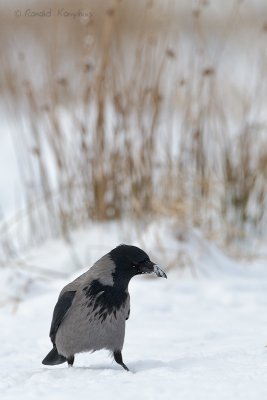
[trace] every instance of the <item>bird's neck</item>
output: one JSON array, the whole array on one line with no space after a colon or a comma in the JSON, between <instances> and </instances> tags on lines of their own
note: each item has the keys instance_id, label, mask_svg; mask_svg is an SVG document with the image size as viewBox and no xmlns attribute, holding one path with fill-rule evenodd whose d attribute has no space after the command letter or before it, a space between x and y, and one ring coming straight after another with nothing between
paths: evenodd
<instances>
[{"instance_id":1,"label":"bird's neck","mask_svg":"<svg viewBox=\"0 0 267 400\"><path fill-rule=\"evenodd\" d=\"M115 273L113 276L114 281L113 286L116 290L118 290L122 292L128 292L128 288L129 282L131 278L131 277L127 275L123 275L121 274L118 276L117 277Z\"/></svg>"}]
</instances>

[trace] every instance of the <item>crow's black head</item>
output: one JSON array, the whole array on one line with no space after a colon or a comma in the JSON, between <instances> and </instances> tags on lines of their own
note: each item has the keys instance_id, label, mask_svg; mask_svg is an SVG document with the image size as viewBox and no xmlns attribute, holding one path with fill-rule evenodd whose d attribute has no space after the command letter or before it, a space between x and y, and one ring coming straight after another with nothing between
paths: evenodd
<instances>
[{"instance_id":1,"label":"crow's black head","mask_svg":"<svg viewBox=\"0 0 267 400\"><path fill-rule=\"evenodd\" d=\"M141 249L135 246L132 246L123 244L113 249L109 254L111 258L115 264L116 267L114 275L114 282L126 279L129 281L132 277L136 275L154 273L158 276L167 278L166 274L162 271L160 267L151 261L148 255Z\"/></svg>"}]
</instances>

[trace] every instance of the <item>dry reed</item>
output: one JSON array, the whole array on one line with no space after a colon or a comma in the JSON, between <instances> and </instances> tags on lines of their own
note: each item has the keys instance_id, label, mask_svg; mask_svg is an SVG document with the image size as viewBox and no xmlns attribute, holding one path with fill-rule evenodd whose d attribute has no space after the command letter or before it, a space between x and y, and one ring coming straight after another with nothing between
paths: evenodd
<instances>
[{"instance_id":1,"label":"dry reed","mask_svg":"<svg viewBox=\"0 0 267 400\"><path fill-rule=\"evenodd\" d=\"M155 2L124 3L119 1L95 3L88 2L89 17L61 20L56 16L37 25L37 19L13 21L13 27L18 33L26 29L31 42L27 54L16 48L1 47L1 91L17 120L14 142L18 156L27 207L28 232L32 242L37 243L50 236L61 235L68 239L70 231L92 220L104 221L126 217L145 221L156 216L169 216L190 227L198 227L221 243L240 237L251 231L262 232L266 226L266 198L267 158L266 127L258 118L254 104L261 110L267 105L262 91L266 84L266 52L259 46L255 91L237 94L238 85L230 87L230 78L223 76L223 69L229 55L224 55L226 42L234 31L242 4L235 1L231 14L221 21L216 46L217 56L211 57L212 44L209 35L214 30L212 17L207 21L208 3L202 2L190 11ZM65 3L65 9L78 9L77 4ZM263 28L258 35L262 39L266 33ZM39 62L33 66L35 55ZM7 235L2 227L2 237Z\"/></svg>"}]
</instances>

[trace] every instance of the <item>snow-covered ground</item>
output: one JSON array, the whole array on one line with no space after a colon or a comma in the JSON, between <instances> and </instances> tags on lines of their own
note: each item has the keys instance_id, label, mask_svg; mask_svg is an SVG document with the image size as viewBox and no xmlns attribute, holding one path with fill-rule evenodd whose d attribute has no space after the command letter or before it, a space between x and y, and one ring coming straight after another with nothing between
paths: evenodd
<instances>
[{"instance_id":1,"label":"snow-covered ground","mask_svg":"<svg viewBox=\"0 0 267 400\"><path fill-rule=\"evenodd\" d=\"M177 269L168 272L168 279L140 277L133 279L130 285L131 303L131 315L127 325L123 355L125 362L132 371L128 373L113 362L106 351L77 355L74 368L70 369L63 365L55 367L42 366L41 361L51 347L48 334L53 308L60 290L64 284L82 271L71 272L71 268L66 268L66 278L49 278L18 267L11 267L0 270L2 305L0 312L0 387L1 399L49 399L62 400L87 398L94 399L185 399L262 400L267 398L267 335L267 272L265 263L237 264L222 254L218 248L206 241L196 232L176 241L176 254L162 250L155 253L152 237L153 225L146 234L153 256L160 260L161 265L173 263L173 256L177 254L177 266L181 265L182 255L192 266L179 273ZM63 272L64 261L68 265L59 242L53 242L30 254L27 260L40 265L58 260L58 271ZM90 263L104 252L96 244L91 254ZM163 231L169 249L174 250L175 242ZM83 237L85 243L88 236L80 234L76 236L81 247ZM113 241L119 240L114 233L110 241L106 238L107 246L112 246ZM7 304L3 302L4 294L8 300Z\"/></svg>"}]
</instances>

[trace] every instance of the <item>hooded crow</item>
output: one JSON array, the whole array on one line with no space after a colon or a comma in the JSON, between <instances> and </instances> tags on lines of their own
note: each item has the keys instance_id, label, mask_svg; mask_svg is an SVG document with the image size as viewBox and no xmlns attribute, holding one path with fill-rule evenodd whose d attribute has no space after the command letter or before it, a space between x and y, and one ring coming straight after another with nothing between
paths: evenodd
<instances>
[{"instance_id":1,"label":"hooded crow","mask_svg":"<svg viewBox=\"0 0 267 400\"><path fill-rule=\"evenodd\" d=\"M127 366L123 363L122 354L125 332L125 322L130 316L130 299L128 291L128 284L132 277L142 274L154 273L159 277L167 277L160 267L151 261L146 253L138 247L123 244L115 248L101 258L86 272L64 287L60 293L57 304L54 309L50 331L50 338L54 347L41 362L46 365L55 365L67 362L69 366L73 366L75 353L107 349L113 353L115 361L128 371Z\"/></svg>"}]
</instances>

